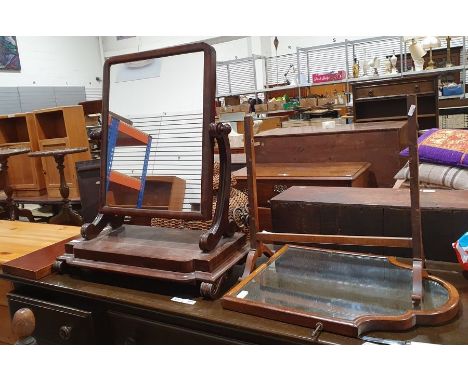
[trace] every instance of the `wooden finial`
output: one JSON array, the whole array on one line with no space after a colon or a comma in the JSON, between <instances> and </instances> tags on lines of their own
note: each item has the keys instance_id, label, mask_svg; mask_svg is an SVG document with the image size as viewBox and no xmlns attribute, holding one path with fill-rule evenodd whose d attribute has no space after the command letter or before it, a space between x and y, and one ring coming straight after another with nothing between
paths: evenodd
<instances>
[{"instance_id":1,"label":"wooden finial","mask_svg":"<svg viewBox=\"0 0 468 382\"><path fill-rule=\"evenodd\" d=\"M22 308L15 312L12 322L12 328L13 332L18 338L17 345L32 345L37 343L35 338L31 336L35 329L35 318L33 313L30 309L26 308Z\"/></svg>"}]
</instances>

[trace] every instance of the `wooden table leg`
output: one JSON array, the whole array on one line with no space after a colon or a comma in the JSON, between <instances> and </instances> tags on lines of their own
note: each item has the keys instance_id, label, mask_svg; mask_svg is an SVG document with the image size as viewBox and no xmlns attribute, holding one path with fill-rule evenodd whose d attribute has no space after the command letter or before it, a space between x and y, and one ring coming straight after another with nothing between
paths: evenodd
<instances>
[{"instance_id":1,"label":"wooden table leg","mask_svg":"<svg viewBox=\"0 0 468 382\"><path fill-rule=\"evenodd\" d=\"M60 177L60 193L62 197L63 204L61 209L59 213L49 219L49 224L71 225L80 226L83 224L83 220L81 216L76 212L72 209L70 201L68 198L69 194L69 188L66 182L64 171L64 164L65 154L55 154L54 158L56 162Z\"/></svg>"}]
</instances>

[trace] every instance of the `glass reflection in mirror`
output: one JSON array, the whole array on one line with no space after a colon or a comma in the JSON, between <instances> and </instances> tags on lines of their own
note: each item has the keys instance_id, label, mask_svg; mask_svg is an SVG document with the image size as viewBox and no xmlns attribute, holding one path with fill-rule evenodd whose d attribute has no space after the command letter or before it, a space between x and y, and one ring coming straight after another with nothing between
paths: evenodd
<instances>
[{"instance_id":1,"label":"glass reflection in mirror","mask_svg":"<svg viewBox=\"0 0 468 382\"><path fill-rule=\"evenodd\" d=\"M191 212L200 211L201 191L202 156L203 100L203 81L204 57L202 52L193 53L155 59L112 65L110 73L108 144L107 155L106 204L111 207L116 207Z\"/></svg>"}]
</instances>

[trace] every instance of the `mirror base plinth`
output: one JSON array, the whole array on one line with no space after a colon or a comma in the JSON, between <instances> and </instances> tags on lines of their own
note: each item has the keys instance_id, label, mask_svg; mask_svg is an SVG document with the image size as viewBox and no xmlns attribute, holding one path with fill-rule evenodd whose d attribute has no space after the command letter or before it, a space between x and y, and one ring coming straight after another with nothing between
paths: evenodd
<instances>
[{"instance_id":1,"label":"mirror base plinth","mask_svg":"<svg viewBox=\"0 0 468 382\"><path fill-rule=\"evenodd\" d=\"M200 249L198 242L201 232L197 230L183 230L164 228L125 225L120 228L98 236L92 239L80 241L72 245L67 249L67 253L58 259L60 263L56 269L64 273L74 267L89 269L160 280L196 285L200 285L200 293L204 298L213 299L217 297L227 276L235 265L244 262L249 250L245 234L237 232L230 237L221 238L216 248L209 252L205 252Z\"/></svg>"}]
</instances>

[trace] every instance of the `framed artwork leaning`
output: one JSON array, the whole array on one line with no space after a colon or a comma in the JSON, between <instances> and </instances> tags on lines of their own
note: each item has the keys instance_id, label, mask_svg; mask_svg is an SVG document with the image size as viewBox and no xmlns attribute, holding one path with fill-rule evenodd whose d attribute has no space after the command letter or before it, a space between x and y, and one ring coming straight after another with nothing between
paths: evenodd
<instances>
[{"instance_id":1,"label":"framed artwork leaning","mask_svg":"<svg viewBox=\"0 0 468 382\"><path fill-rule=\"evenodd\" d=\"M0 36L0 71L20 71L21 67L18 48L17 41L15 36Z\"/></svg>"}]
</instances>

